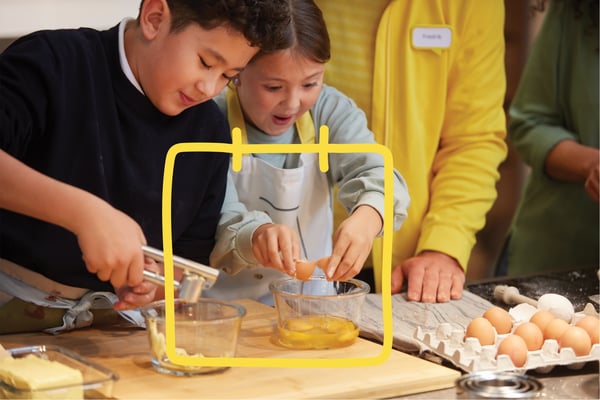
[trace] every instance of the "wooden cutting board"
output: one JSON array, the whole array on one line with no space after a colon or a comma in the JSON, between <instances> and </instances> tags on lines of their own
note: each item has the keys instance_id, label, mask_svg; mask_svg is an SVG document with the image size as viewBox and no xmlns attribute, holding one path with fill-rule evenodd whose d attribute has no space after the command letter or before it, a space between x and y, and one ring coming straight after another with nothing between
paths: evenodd
<instances>
[{"instance_id":1,"label":"wooden cutting board","mask_svg":"<svg viewBox=\"0 0 600 400\"><path fill-rule=\"evenodd\" d=\"M9 348L31 345L50 344L68 348L116 372L121 377L115 386L113 394L116 399L186 399L207 398L240 399L245 398L276 399L341 398L345 399L388 398L452 387L460 372L394 350L384 363L376 366L337 368L281 368L259 367L233 367L222 373L192 377L173 377L160 374L152 368L148 352L148 339L144 330L128 327L110 327L78 330L55 336L41 334L0 335L0 343ZM276 316L273 308L250 300L242 300L238 302L247 308L247 314L244 318L237 354L242 357L325 358L346 358L375 357L381 353L382 347L378 344L361 338L353 345L342 349L297 351L282 348L272 342Z\"/></svg>"}]
</instances>

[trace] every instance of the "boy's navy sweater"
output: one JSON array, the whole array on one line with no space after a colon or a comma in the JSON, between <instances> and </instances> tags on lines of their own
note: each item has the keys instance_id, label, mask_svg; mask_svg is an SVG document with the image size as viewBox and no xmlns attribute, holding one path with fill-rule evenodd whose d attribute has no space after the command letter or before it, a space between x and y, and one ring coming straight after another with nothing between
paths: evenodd
<instances>
[{"instance_id":1,"label":"boy's navy sweater","mask_svg":"<svg viewBox=\"0 0 600 400\"><path fill-rule=\"evenodd\" d=\"M228 123L213 101L200 104L174 117L164 115L128 81L120 66L118 47L118 25L109 30L99 31L89 29L46 31L32 34L18 40L0 55L0 148L42 173L95 194L134 219L141 225L149 245L162 249L162 188L165 156L173 144L184 142L230 142ZM228 157L226 153L182 153L176 157L172 197L172 233L174 254L206 263L214 243L214 235L225 191ZM112 290L112 286L87 271L75 235L61 227L0 209L0 258L8 259L63 284L97 290Z\"/></svg>"}]
</instances>

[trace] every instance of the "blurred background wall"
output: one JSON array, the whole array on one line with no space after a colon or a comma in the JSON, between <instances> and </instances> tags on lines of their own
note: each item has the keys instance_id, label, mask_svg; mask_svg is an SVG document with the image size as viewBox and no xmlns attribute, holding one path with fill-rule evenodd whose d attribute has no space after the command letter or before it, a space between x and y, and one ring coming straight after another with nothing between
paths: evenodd
<instances>
[{"instance_id":1,"label":"blurred background wall","mask_svg":"<svg viewBox=\"0 0 600 400\"><path fill-rule=\"evenodd\" d=\"M13 39L35 30L46 29L88 27L103 29L116 25L123 18L128 16L136 17L141 0L0 0L0 50L3 50Z\"/></svg>"},{"instance_id":2,"label":"blurred background wall","mask_svg":"<svg viewBox=\"0 0 600 400\"><path fill-rule=\"evenodd\" d=\"M516 153L509 140L507 140L509 150L507 158L500 166L501 177L497 185L498 197L494 205L488 214L485 228L477 236L477 242L472 254L467 271L467 282L493 277L498 259L500 254L521 194L521 190L528 172L527 168ZM506 13L504 34L506 47L505 64L507 79L507 89L503 108L507 111L516 89L531 46L543 20L544 13L534 12L532 7L539 1L535 0L504 0Z\"/></svg>"}]
</instances>

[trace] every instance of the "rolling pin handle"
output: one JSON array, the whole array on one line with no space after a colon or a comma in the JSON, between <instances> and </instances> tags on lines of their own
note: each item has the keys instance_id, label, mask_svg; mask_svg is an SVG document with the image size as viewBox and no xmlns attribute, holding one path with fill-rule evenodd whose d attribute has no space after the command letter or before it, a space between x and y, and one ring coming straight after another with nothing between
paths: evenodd
<instances>
[{"instance_id":1,"label":"rolling pin handle","mask_svg":"<svg viewBox=\"0 0 600 400\"><path fill-rule=\"evenodd\" d=\"M520 294L518 289L516 287L503 285L499 285L494 288L494 299L500 300L509 305L520 303L526 303L531 305L537 308L537 301L527 297Z\"/></svg>"}]
</instances>

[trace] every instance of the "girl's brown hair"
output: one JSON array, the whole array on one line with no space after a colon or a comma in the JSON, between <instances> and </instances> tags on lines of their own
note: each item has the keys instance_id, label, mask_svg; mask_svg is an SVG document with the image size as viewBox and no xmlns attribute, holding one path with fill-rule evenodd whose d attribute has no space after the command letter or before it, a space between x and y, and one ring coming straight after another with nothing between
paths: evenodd
<instances>
[{"instance_id":1,"label":"girl's brown hair","mask_svg":"<svg viewBox=\"0 0 600 400\"><path fill-rule=\"evenodd\" d=\"M325 21L321 11L313 0L288 0L290 16L290 22L287 28L282 45L279 49L292 49L301 55L319 63L326 63L331 58L330 49L330 40ZM261 57L259 55L271 52L263 49L255 58Z\"/></svg>"}]
</instances>

